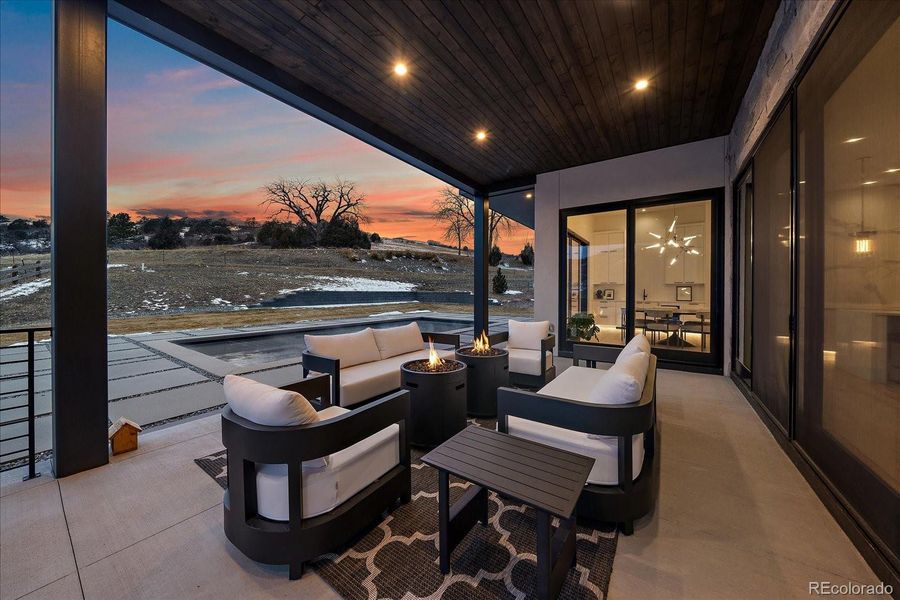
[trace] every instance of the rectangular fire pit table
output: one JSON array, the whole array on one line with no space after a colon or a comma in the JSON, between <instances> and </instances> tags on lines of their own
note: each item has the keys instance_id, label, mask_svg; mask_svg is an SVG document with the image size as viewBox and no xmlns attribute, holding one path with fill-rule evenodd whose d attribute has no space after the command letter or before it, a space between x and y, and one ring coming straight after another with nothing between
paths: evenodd
<instances>
[{"instance_id":1,"label":"rectangular fire pit table","mask_svg":"<svg viewBox=\"0 0 900 600\"><path fill-rule=\"evenodd\" d=\"M421 461L439 470L439 533L440 567L442 574L450 573L450 554L477 521L487 525L488 515L487 493L491 490L531 507L536 511L537 563L537 595L543 599L557 597L569 570L576 562L576 521L574 509L594 462L593 459L520 438L471 425L424 456ZM449 478L451 474L474 484L453 506L449 506ZM561 525L554 531L551 522L553 516L560 517Z\"/></svg>"}]
</instances>

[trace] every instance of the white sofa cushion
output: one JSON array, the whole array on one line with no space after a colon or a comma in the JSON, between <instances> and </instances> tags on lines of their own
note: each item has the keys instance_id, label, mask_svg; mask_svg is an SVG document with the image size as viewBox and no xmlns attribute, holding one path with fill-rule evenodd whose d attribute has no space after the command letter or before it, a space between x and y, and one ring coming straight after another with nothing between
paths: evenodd
<instances>
[{"instance_id":1,"label":"white sofa cushion","mask_svg":"<svg viewBox=\"0 0 900 600\"><path fill-rule=\"evenodd\" d=\"M344 334L324 335L305 335L304 338L307 349L314 354L340 360L341 369L364 363L377 361L382 359L372 328L366 328L358 332Z\"/></svg>"},{"instance_id":2,"label":"white sofa cushion","mask_svg":"<svg viewBox=\"0 0 900 600\"><path fill-rule=\"evenodd\" d=\"M226 402L235 414L257 424L271 426L291 426L317 422L319 417L316 411L304 396L296 392L281 389L246 378L230 374L225 376L223 385Z\"/></svg>"},{"instance_id":3,"label":"white sofa cushion","mask_svg":"<svg viewBox=\"0 0 900 600\"><path fill-rule=\"evenodd\" d=\"M587 480L589 484L606 485L618 485L618 441L616 437L594 436L516 417L508 416L508 432L513 435L593 458L595 461ZM644 458L643 433L632 437L633 466L632 473L633 480L639 476Z\"/></svg>"},{"instance_id":4,"label":"white sofa cushion","mask_svg":"<svg viewBox=\"0 0 900 600\"><path fill-rule=\"evenodd\" d=\"M339 506L399 463L399 426L394 424L351 446L329 455L327 467L317 468L304 461L302 466L302 518L309 518L326 513ZM258 464L256 477L257 487L257 510L260 515L271 520L289 521L289 498L287 464ZM347 408L329 407L318 414L324 420L348 413Z\"/></svg>"},{"instance_id":5,"label":"white sofa cushion","mask_svg":"<svg viewBox=\"0 0 900 600\"><path fill-rule=\"evenodd\" d=\"M591 391L606 374L607 370L577 366L573 366L566 369L552 381L538 390L538 394L579 401L587 402Z\"/></svg>"},{"instance_id":6,"label":"white sofa cushion","mask_svg":"<svg viewBox=\"0 0 900 600\"><path fill-rule=\"evenodd\" d=\"M374 337L380 353L380 358L384 359L399 355L417 351L423 349L423 338L418 323L414 321L408 325L396 327L384 328L377 328L373 329Z\"/></svg>"},{"instance_id":7,"label":"white sofa cushion","mask_svg":"<svg viewBox=\"0 0 900 600\"><path fill-rule=\"evenodd\" d=\"M643 352L649 354L651 351L651 347L648 339L642 334L637 334L624 346L617 357L616 362L618 362L638 352Z\"/></svg>"},{"instance_id":8,"label":"white sofa cushion","mask_svg":"<svg viewBox=\"0 0 900 600\"><path fill-rule=\"evenodd\" d=\"M550 321L527 322L523 322L512 320L508 320L508 347L511 348L535 350L541 350L541 341L549 335Z\"/></svg>"},{"instance_id":9,"label":"white sofa cushion","mask_svg":"<svg viewBox=\"0 0 900 600\"><path fill-rule=\"evenodd\" d=\"M509 354L509 372L516 373L541 376L545 370L550 368L553 363L553 357L550 351L545 352L543 368L540 359L541 354L540 350L514 348L509 346L507 350Z\"/></svg>"},{"instance_id":10,"label":"white sofa cushion","mask_svg":"<svg viewBox=\"0 0 900 600\"><path fill-rule=\"evenodd\" d=\"M401 365L408 361L428 358L428 353L424 348L413 352L370 363L361 364L345 369L341 368L340 377L340 406L349 407L379 395L387 393L400 388L401 383L400 370ZM451 349L436 350L443 359L453 358L455 351Z\"/></svg>"},{"instance_id":11,"label":"white sofa cushion","mask_svg":"<svg viewBox=\"0 0 900 600\"><path fill-rule=\"evenodd\" d=\"M642 390L642 382L638 382L635 378L628 374L613 372L611 368L597 383L590 391L586 399L589 403L608 405L636 403L640 398Z\"/></svg>"}]
</instances>

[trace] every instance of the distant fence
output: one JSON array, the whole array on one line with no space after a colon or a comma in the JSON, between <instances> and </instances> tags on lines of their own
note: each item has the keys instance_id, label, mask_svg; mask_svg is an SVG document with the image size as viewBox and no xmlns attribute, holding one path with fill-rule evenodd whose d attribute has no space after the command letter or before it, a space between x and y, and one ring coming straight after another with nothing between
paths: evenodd
<instances>
[{"instance_id":1,"label":"distant fence","mask_svg":"<svg viewBox=\"0 0 900 600\"><path fill-rule=\"evenodd\" d=\"M289 293L284 296L262 302L257 306L266 307L301 307L305 306L330 305L374 304L396 302L421 302L455 304L471 304L475 301L473 295L469 292L408 291L343 291L309 290Z\"/></svg>"},{"instance_id":2,"label":"distant fence","mask_svg":"<svg viewBox=\"0 0 900 600\"><path fill-rule=\"evenodd\" d=\"M42 277L48 277L50 273L50 262L45 260L39 260L28 262L22 260L20 264L16 264L0 269L0 285L10 285L20 283Z\"/></svg>"}]
</instances>

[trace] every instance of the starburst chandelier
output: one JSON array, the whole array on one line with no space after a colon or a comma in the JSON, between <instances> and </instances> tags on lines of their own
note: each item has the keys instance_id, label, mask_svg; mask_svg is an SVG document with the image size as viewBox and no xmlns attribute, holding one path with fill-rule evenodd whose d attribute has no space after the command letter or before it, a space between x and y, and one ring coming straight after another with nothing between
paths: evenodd
<instances>
[{"instance_id":1,"label":"starburst chandelier","mask_svg":"<svg viewBox=\"0 0 900 600\"><path fill-rule=\"evenodd\" d=\"M659 234L651 231L649 234L660 241L644 247L644 250L659 249L659 254L662 255L669 251L674 254L668 264L673 266L678 260L678 259L686 254L695 255L700 255L700 251L695 248L691 247L693 240L700 236L696 235L685 236L680 239L675 230L678 216L676 216L664 234Z\"/></svg>"}]
</instances>

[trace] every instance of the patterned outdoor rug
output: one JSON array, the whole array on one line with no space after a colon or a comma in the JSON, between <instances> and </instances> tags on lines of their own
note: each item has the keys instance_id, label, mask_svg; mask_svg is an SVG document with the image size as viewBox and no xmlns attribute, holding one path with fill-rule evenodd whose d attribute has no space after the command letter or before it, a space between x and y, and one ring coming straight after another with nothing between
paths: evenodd
<instances>
[{"instance_id":1,"label":"patterned outdoor rug","mask_svg":"<svg viewBox=\"0 0 900 600\"><path fill-rule=\"evenodd\" d=\"M454 600L490 598L517 599L535 597L535 541L534 512L522 505L514 504L491 493L489 504L490 519L487 528L476 525L454 551L449 576L442 575L439 569L437 539L437 471L419 461L425 453L412 449L412 501L385 515L380 523L339 553L323 555L310 566L341 596L350 600L383 598L402 599L422 598ZM617 531L611 523L608 528L592 529L579 526L577 538L578 565L569 575L559 597L568 599L606 598L617 544ZM225 450L194 460L198 465L225 489L227 483ZM451 477L451 498L454 502L470 485ZM492 421L480 421L479 425L494 427Z\"/></svg>"}]
</instances>

